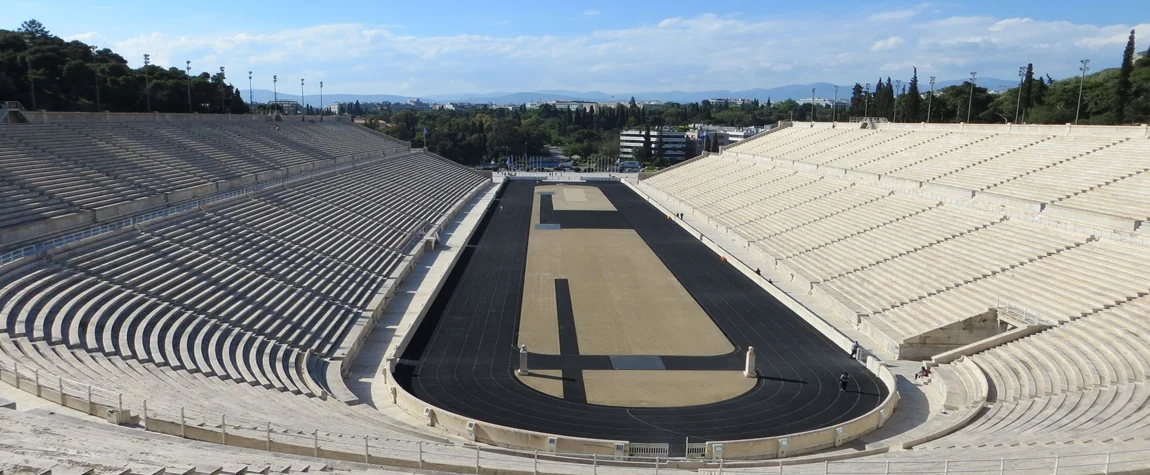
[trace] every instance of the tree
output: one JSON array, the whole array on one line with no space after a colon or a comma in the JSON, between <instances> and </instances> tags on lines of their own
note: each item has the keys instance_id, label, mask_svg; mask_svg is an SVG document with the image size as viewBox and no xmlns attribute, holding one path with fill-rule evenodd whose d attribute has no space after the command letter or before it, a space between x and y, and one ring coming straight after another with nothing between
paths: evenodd
<instances>
[{"instance_id":1,"label":"tree","mask_svg":"<svg viewBox=\"0 0 1150 475\"><path fill-rule=\"evenodd\" d=\"M1133 60L1135 44L1135 31L1131 30L1128 41L1123 53L1123 57L1115 89L1114 104L1114 122L1120 125L1126 122L1126 109L1131 100L1131 76L1133 72Z\"/></svg>"},{"instance_id":2,"label":"tree","mask_svg":"<svg viewBox=\"0 0 1150 475\"><path fill-rule=\"evenodd\" d=\"M848 115L852 117L862 117L865 112L865 107L866 93L863 88L859 83L855 83L852 90Z\"/></svg>"},{"instance_id":3,"label":"tree","mask_svg":"<svg viewBox=\"0 0 1150 475\"><path fill-rule=\"evenodd\" d=\"M650 126L645 126L644 131L644 139L642 149L644 159L649 159L653 157L653 153L650 130Z\"/></svg>"},{"instance_id":4,"label":"tree","mask_svg":"<svg viewBox=\"0 0 1150 475\"><path fill-rule=\"evenodd\" d=\"M38 21L33 18L22 23L18 32L24 35L30 40L42 40L51 37L51 33Z\"/></svg>"},{"instance_id":5,"label":"tree","mask_svg":"<svg viewBox=\"0 0 1150 475\"><path fill-rule=\"evenodd\" d=\"M890 77L886 77L886 82L882 89L882 108L880 109L881 115L878 117L889 117L893 122L895 111L895 101L896 93Z\"/></svg>"},{"instance_id":6,"label":"tree","mask_svg":"<svg viewBox=\"0 0 1150 475\"><path fill-rule=\"evenodd\" d=\"M192 110L204 113L239 112L249 110L241 96L234 94L233 88L205 73L189 77L183 68L151 65L145 68L131 69L124 58L109 49L90 45L77 41L66 41L54 35L36 20L27 20L16 31L0 30L0 98L22 101L28 107L33 106L33 81L35 86L35 108L53 111L87 111L106 110L114 112L142 111L146 110L145 82L149 83L148 90L153 111L188 113L188 86L191 81Z\"/></svg>"},{"instance_id":7,"label":"tree","mask_svg":"<svg viewBox=\"0 0 1150 475\"><path fill-rule=\"evenodd\" d=\"M905 110L903 122L920 122L922 113L922 100L918 85L917 68L914 68L908 89L904 104Z\"/></svg>"},{"instance_id":8,"label":"tree","mask_svg":"<svg viewBox=\"0 0 1150 475\"><path fill-rule=\"evenodd\" d=\"M657 167L661 167L665 165L665 151L663 147L662 134L660 130L656 138L656 142L654 148L654 165Z\"/></svg>"}]
</instances>

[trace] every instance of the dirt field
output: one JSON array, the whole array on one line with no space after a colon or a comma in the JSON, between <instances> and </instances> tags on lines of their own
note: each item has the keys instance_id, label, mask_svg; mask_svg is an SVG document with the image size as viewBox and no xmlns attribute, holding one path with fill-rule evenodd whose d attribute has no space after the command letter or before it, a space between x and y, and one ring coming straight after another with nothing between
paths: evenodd
<instances>
[{"instance_id":1,"label":"dirt field","mask_svg":"<svg viewBox=\"0 0 1150 475\"><path fill-rule=\"evenodd\" d=\"M756 379L746 378L740 371L670 371L585 370L583 373L588 403L603 405L633 407L674 407L696 405L729 399L740 395L752 389L756 383Z\"/></svg>"},{"instance_id":2,"label":"dirt field","mask_svg":"<svg viewBox=\"0 0 1150 475\"><path fill-rule=\"evenodd\" d=\"M536 201L538 201L539 192L551 192L555 193L554 209L561 210L604 211L616 211L616 209L610 202L597 188L577 185L550 185L536 187Z\"/></svg>"},{"instance_id":3,"label":"dirt field","mask_svg":"<svg viewBox=\"0 0 1150 475\"><path fill-rule=\"evenodd\" d=\"M757 380L744 377L740 371L612 370L583 370L582 374L588 403L602 405L628 407L679 407L710 403L736 397L753 389ZM529 376L517 375L518 379L537 391L559 398L564 398L560 370L533 370ZM691 390L684 390L685 384Z\"/></svg>"},{"instance_id":4,"label":"dirt field","mask_svg":"<svg viewBox=\"0 0 1150 475\"><path fill-rule=\"evenodd\" d=\"M568 279L580 354L591 355L677 355L700 356L726 354L735 348L636 232L630 229L579 229L539 230L533 228L530 232L519 340L534 353L559 354L558 325L554 279ZM564 185L537 187L533 208L533 223L538 223L539 191L552 191L555 210L572 209L608 211L615 209L596 187Z\"/></svg>"},{"instance_id":5,"label":"dirt field","mask_svg":"<svg viewBox=\"0 0 1150 475\"><path fill-rule=\"evenodd\" d=\"M563 398L562 381L562 370L534 370L528 375L520 375L516 372L516 377L531 388L546 394L560 398Z\"/></svg>"}]
</instances>

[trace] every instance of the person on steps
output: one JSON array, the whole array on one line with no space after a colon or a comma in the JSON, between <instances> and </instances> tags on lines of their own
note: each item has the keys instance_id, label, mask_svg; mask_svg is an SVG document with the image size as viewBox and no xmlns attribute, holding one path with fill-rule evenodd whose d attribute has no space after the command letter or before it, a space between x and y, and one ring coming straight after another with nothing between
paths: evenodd
<instances>
[{"instance_id":1,"label":"person on steps","mask_svg":"<svg viewBox=\"0 0 1150 475\"><path fill-rule=\"evenodd\" d=\"M916 373L914 377L916 380L923 379L928 379L931 375L931 370L927 367L925 363L924 363L919 372Z\"/></svg>"},{"instance_id":2,"label":"person on steps","mask_svg":"<svg viewBox=\"0 0 1150 475\"><path fill-rule=\"evenodd\" d=\"M852 359L857 359L859 351L859 345L857 341L853 341L852 344L851 348L850 355Z\"/></svg>"}]
</instances>

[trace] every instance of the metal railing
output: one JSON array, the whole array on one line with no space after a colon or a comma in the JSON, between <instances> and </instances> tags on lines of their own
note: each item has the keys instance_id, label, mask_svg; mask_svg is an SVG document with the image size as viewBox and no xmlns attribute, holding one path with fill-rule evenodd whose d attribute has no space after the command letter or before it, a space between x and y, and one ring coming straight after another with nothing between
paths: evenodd
<instances>
[{"instance_id":1,"label":"metal railing","mask_svg":"<svg viewBox=\"0 0 1150 475\"><path fill-rule=\"evenodd\" d=\"M1032 311L1007 299L997 296L995 309L1000 320L1005 316L1007 320L1018 322L1029 325L1044 325L1048 326L1057 325L1058 321L1054 319L1047 318L1038 313Z\"/></svg>"},{"instance_id":2,"label":"metal railing","mask_svg":"<svg viewBox=\"0 0 1150 475\"><path fill-rule=\"evenodd\" d=\"M799 464L774 460L729 460L703 461L686 457L667 457L665 444L632 444L627 457L515 450L463 443L449 443L381 436L368 433L342 433L319 427L304 428L233 414L211 412L151 400L130 398L119 392L76 381L10 360L0 353L0 380L38 397L90 414L106 413L120 424L194 440L335 460L353 461L388 466L431 467L461 473L481 473L485 469L554 474L634 473L637 468L647 473L756 473L895 474L1028 473L1109 473L1150 467L1150 449L1020 458L972 459L929 459L928 451L920 451L913 461L889 460L842 460ZM676 464L693 462L700 469L680 470Z\"/></svg>"}]
</instances>

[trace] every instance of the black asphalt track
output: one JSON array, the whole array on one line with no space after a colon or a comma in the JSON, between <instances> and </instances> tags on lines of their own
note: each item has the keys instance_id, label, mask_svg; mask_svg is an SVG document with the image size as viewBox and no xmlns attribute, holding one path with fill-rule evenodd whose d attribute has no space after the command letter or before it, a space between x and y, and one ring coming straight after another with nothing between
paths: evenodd
<instances>
[{"instance_id":1,"label":"black asphalt track","mask_svg":"<svg viewBox=\"0 0 1150 475\"><path fill-rule=\"evenodd\" d=\"M756 348L759 377L753 389L737 397L716 403L676 408L633 408L602 406L553 397L529 388L515 377L517 333L535 181L511 181L503 189L435 301L397 366L397 380L414 395L433 405L481 421L560 435L671 444L671 455L683 454L685 437L695 442L776 436L827 427L850 420L876 407L888 392L881 382L809 325L636 194L618 182L596 183L626 222L635 229L737 348L731 355L703 358L663 356L667 369L740 369L741 355L750 344ZM579 372L566 369L611 368L609 356L579 355L531 355L530 368L564 368L564 379ZM844 370L852 376L849 390L841 393L836 382Z\"/></svg>"}]
</instances>

